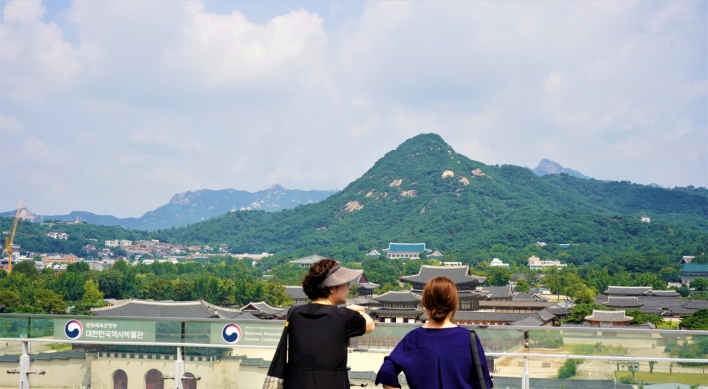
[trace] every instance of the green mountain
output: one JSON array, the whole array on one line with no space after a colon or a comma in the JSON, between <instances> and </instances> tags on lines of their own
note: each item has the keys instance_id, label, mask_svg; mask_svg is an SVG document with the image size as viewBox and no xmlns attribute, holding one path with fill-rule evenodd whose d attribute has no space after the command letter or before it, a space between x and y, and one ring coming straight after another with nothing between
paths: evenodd
<instances>
[{"instance_id":1,"label":"green mountain","mask_svg":"<svg viewBox=\"0 0 708 389\"><path fill-rule=\"evenodd\" d=\"M254 209L272 212L294 207L298 205L319 202L337 191L335 190L309 190L287 189L277 184L268 189L254 192L233 189L213 190L206 189L175 194L168 203L139 217L120 218L110 215L99 215L83 211L74 211L65 215L36 215L24 207L22 217L33 222L42 222L46 220L56 220L64 222L78 221L101 225L114 226L151 231L159 229L182 226L198 222L233 211ZM14 218L15 211L0 213L1 216Z\"/></svg>"},{"instance_id":2,"label":"green mountain","mask_svg":"<svg viewBox=\"0 0 708 389\"><path fill-rule=\"evenodd\" d=\"M708 231L708 199L701 195L625 183L580 179L566 174L538 176L527 168L509 165L485 165L457 153L437 134L422 134L408 140L376 162L372 168L341 191L323 201L273 213L254 211L234 212L186 227L160 231L154 234L158 239L183 243L227 243L236 252L273 252L308 253L319 250L321 254L360 256L365 251L387 247L388 242L426 242L429 247L447 253L462 253L498 244L522 248L539 241L550 243L573 243L590 247L593 256L608 251L658 250L665 253L705 251L704 237ZM640 216L651 216L651 223L640 222Z\"/></svg>"}]
</instances>

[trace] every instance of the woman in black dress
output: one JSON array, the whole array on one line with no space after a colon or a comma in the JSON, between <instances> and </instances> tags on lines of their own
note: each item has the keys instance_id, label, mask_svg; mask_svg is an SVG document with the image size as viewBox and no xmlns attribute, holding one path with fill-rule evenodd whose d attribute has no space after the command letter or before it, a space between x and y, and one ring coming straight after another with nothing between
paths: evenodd
<instances>
[{"instance_id":1,"label":"woman in black dress","mask_svg":"<svg viewBox=\"0 0 708 389\"><path fill-rule=\"evenodd\" d=\"M311 266L303 281L303 288L311 303L291 308L288 327L289 339L287 372L284 385L286 389L349 389L349 382L347 368L347 346L349 338L363 335L374 331L374 322L365 312L363 307L352 305L345 308L336 306L346 303L349 291L349 283L357 278L363 271L344 268L332 259L322 259Z\"/></svg>"}]
</instances>

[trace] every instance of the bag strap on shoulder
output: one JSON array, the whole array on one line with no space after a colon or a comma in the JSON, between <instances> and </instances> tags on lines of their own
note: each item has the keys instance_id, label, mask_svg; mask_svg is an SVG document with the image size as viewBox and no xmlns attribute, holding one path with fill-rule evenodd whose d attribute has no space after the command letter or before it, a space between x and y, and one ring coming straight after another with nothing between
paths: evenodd
<instances>
[{"instance_id":1,"label":"bag strap on shoulder","mask_svg":"<svg viewBox=\"0 0 708 389\"><path fill-rule=\"evenodd\" d=\"M477 335L475 331L470 329L469 331L470 335L470 342L472 354L472 360L478 381L479 387L481 389L487 389L484 376L482 369L482 365L477 346L478 342L477 339Z\"/></svg>"}]
</instances>

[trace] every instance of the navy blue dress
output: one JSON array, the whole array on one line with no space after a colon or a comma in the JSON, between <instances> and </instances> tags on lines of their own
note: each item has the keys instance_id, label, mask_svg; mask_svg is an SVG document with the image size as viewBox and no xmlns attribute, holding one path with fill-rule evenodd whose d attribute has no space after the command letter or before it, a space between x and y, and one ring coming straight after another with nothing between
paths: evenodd
<instances>
[{"instance_id":1,"label":"navy blue dress","mask_svg":"<svg viewBox=\"0 0 708 389\"><path fill-rule=\"evenodd\" d=\"M431 329L420 327L407 334L384 361L377 375L376 384L383 384L395 387L401 387L397 379L400 372L404 371L408 385L412 389L472 389L479 385L473 385L474 378L469 331L465 328L457 327L437 329Z\"/></svg>"}]
</instances>

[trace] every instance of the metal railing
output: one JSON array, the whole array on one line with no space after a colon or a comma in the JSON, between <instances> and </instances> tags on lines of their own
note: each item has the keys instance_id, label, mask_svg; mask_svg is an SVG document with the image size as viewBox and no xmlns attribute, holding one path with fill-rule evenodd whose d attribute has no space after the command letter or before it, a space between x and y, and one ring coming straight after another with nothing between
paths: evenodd
<instances>
[{"instance_id":1,"label":"metal railing","mask_svg":"<svg viewBox=\"0 0 708 389\"><path fill-rule=\"evenodd\" d=\"M284 321L245 321L222 319L168 319L118 318L51 315L0 315L0 334L13 336L0 337L0 342L19 343L20 347L18 369L8 369L6 373L19 375L19 389L29 389L31 376L46 374L45 370L31 370L31 345L63 344L108 347L163 347L172 349L174 358L173 374L162 374L161 379L171 381L170 387L181 389L192 387L189 381L199 381L205 374L187 374L185 370L185 349L233 350L262 349L274 350L278 341L271 335L282 330ZM640 362L692 364L708 365L708 354L697 357L663 356L658 351L656 356L628 355L630 350L653 350L657 344L665 347L671 344L686 347L694 344L705 336L708 340L708 331L663 330L657 329L563 327L493 326L463 326L476 329L484 345L487 357L496 358L521 358L523 363L521 375L521 389L530 389L529 359L590 360L636 363ZM388 354L404 335L421 324L377 323L376 332L357 339L349 350L352 355L358 353ZM118 341L111 336L110 340L84 338L85 331L97 323L111 328L105 331L121 332L121 326L143 328L151 339ZM578 342L566 346L582 345L585 349L599 342L609 343L611 348L627 344L625 355L587 355L558 347L542 347L559 339L563 342ZM158 334L154 328L163 327L165 323L170 323L171 328L179 328L178 333ZM237 325L239 338L234 342L228 343L228 331L230 325ZM260 328L259 332L261 341L249 340L249 328ZM71 321L77 321L73 325L81 329L76 339L70 339L66 334L72 333ZM153 335L157 338L173 338L173 342L152 340ZM548 342L533 343L537 339L550 338ZM12 334L12 328L27 332Z\"/></svg>"}]
</instances>

